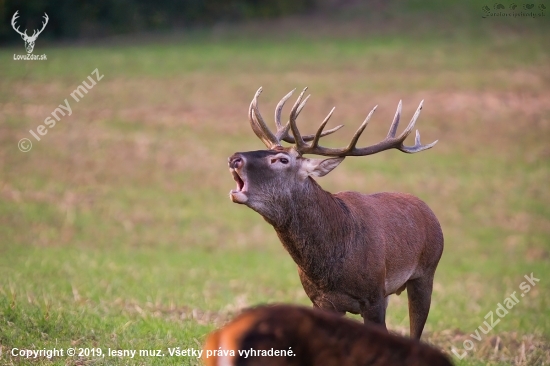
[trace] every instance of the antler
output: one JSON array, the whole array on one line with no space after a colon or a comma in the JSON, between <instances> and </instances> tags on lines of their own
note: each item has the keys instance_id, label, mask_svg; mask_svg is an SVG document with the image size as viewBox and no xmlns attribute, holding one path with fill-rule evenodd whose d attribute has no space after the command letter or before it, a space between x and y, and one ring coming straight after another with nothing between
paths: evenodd
<instances>
[{"instance_id":1,"label":"antler","mask_svg":"<svg viewBox=\"0 0 550 366\"><path fill-rule=\"evenodd\" d=\"M283 97L275 109L275 123L278 131L273 134L264 121L259 111L257 99L262 91L261 86L252 100L249 111L249 117L252 128L256 135L271 149L281 146L281 140L295 144L295 149L301 154L313 154L327 156L362 156L374 154L382 151L394 148L406 153L416 153L433 147L439 140L423 146L420 141L420 133L416 130L415 146L405 146L403 143L413 129L422 108L423 100L419 106L406 129L397 137L395 137L401 115L402 101L399 102L395 116L385 139L377 144L361 148L356 147L359 138L365 129L377 106L373 108L352 138L348 146L344 148L329 148L318 145L320 138L335 132L344 125L340 125L327 131L323 131L335 108L329 112L315 134L302 136L297 127L296 120L310 96L302 99L307 87L301 93L291 110L289 120L284 127L280 120L283 106L295 90L293 90ZM293 137L288 133L291 129Z\"/></svg>"},{"instance_id":2,"label":"antler","mask_svg":"<svg viewBox=\"0 0 550 366\"><path fill-rule=\"evenodd\" d=\"M318 129L311 144L306 144L306 139L301 136L296 124L296 107L300 102L306 89L300 95L291 113L290 120L290 126L296 142L296 150L301 154L313 154L327 156L362 156L374 154L388 149L395 148L406 153L416 153L431 148L438 142L437 140L427 145L422 145L420 141L420 133L416 131L415 146L405 146L403 143L412 130L423 106L423 100L420 104L406 129L396 138L395 136L401 115L402 101L399 102L395 116L386 138L377 144L361 148L356 147L357 142L368 123L377 106L375 106L361 125L352 138L348 146L344 148L330 148L319 146L319 140L323 135L323 130L332 114L334 108L329 113Z\"/></svg>"},{"instance_id":3,"label":"antler","mask_svg":"<svg viewBox=\"0 0 550 366\"><path fill-rule=\"evenodd\" d=\"M49 18L46 13L44 14L45 22L42 22L42 28L40 31L34 30L33 34L29 37L26 32L27 31L25 28L25 32L23 32L19 31L19 27L18 25L16 29L16 20L19 16L17 11L16 11L12 18L11 24L14 30L19 34L26 39L36 39L45 28L49 20Z\"/></svg>"},{"instance_id":4,"label":"antler","mask_svg":"<svg viewBox=\"0 0 550 366\"><path fill-rule=\"evenodd\" d=\"M269 149L273 149L277 147L281 147L281 141L285 141L291 143L296 143L295 138L290 135L289 132L291 125L290 119L285 126L283 126L280 119L283 106L293 93L295 89L290 92L280 100L275 109L275 123L277 128L277 132L274 135L267 126L260 113L258 106L258 97L262 91L262 87L260 87L256 93L251 103L249 110L249 118L251 126L254 132L264 143ZM296 102L291 112L291 116L294 116L294 120L296 119L305 105L309 97L308 95L301 103ZM320 133L319 138L335 132L343 126L343 124L332 129ZM312 141L317 135L307 135L300 138L303 141ZM299 99L300 101L307 87L301 94Z\"/></svg>"},{"instance_id":5,"label":"antler","mask_svg":"<svg viewBox=\"0 0 550 366\"><path fill-rule=\"evenodd\" d=\"M45 13L43 17L45 18L45 22L42 22L42 29L40 31L34 30L33 35L29 38L34 38L34 39L38 37L38 35L40 35L45 28L49 20L49 18L46 13Z\"/></svg>"},{"instance_id":6,"label":"antler","mask_svg":"<svg viewBox=\"0 0 550 366\"><path fill-rule=\"evenodd\" d=\"M19 34L24 37L27 38L28 38L28 35L26 33L26 28L24 33L20 31L19 32L19 27L18 25L16 29L16 20L19 16L18 15L18 11L16 11L12 18L11 24L13 29Z\"/></svg>"}]
</instances>

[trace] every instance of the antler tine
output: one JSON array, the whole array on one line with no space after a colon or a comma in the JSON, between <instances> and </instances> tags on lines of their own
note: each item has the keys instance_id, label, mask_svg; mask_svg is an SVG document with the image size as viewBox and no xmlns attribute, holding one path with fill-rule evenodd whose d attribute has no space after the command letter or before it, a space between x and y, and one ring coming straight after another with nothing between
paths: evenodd
<instances>
[{"instance_id":1,"label":"antler tine","mask_svg":"<svg viewBox=\"0 0 550 366\"><path fill-rule=\"evenodd\" d=\"M282 98L276 107L275 112L275 122L278 129L284 128L283 127L280 120L281 115L283 106L296 89L294 89L291 91L286 95ZM296 117L297 117L305 105L310 96L309 94L301 103L298 107L296 113Z\"/></svg>"},{"instance_id":2,"label":"antler tine","mask_svg":"<svg viewBox=\"0 0 550 366\"><path fill-rule=\"evenodd\" d=\"M275 109L275 123L277 127L277 133L275 134L276 138L280 141L282 140L291 143L295 143L295 139L289 135L290 124L288 121L284 127L283 127L280 120L281 115L283 106L296 89L294 89L286 95L285 95L277 105ZM310 96L309 94L305 99L301 102L296 111L295 117L297 118L299 114L305 105ZM305 138L312 137L314 135L309 136L309 135ZM306 141L310 141L309 139L303 139Z\"/></svg>"},{"instance_id":3,"label":"antler tine","mask_svg":"<svg viewBox=\"0 0 550 366\"><path fill-rule=\"evenodd\" d=\"M36 35L37 38L39 34L41 34L47 24L49 20L49 18L46 13L45 13L43 17L45 18L45 22L42 22L42 29L40 30L36 33L36 29L35 31ZM35 36L33 33L33 37Z\"/></svg>"},{"instance_id":4,"label":"antler tine","mask_svg":"<svg viewBox=\"0 0 550 366\"><path fill-rule=\"evenodd\" d=\"M418 130L416 130L415 142L415 146L407 146L403 145L403 142L413 129L417 119L422 109L424 100L422 100L419 105L408 126L398 138L402 142L398 149L401 151L408 153L414 153L422 151L430 148L434 146L438 141L438 140L430 144L426 145L422 145L420 141L420 134Z\"/></svg>"},{"instance_id":5,"label":"antler tine","mask_svg":"<svg viewBox=\"0 0 550 366\"><path fill-rule=\"evenodd\" d=\"M291 126L289 120L285 126L284 134L281 134L281 140L291 143L296 144L296 139L288 133ZM326 123L332 114L332 110L325 119L326 120L322 126L323 128L320 129L321 133L319 137L323 137L331 134L335 132L344 126L342 125L337 126L329 130L322 132ZM294 122L296 119L304 107L307 101L311 95L308 95L298 106L295 113L294 118ZM306 135L300 136L304 142L309 142L315 139L317 134L310 135ZM302 96L307 89L307 86L299 97L300 100ZM294 106L292 110L296 107L296 104L300 101L298 100ZM280 110L279 113L280 116Z\"/></svg>"},{"instance_id":6,"label":"antler tine","mask_svg":"<svg viewBox=\"0 0 550 366\"><path fill-rule=\"evenodd\" d=\"M250 105L249 112L249 120L252 128L257 137L270 149L281 146L281 141L285 141L291 143L296 143L296 139L290 135L291 121L289 120L284 127L281 122L281 114L285 103L293 93L295 89L290 92L280 100L275 109L275 122L277 129L277 133L273 134L263 119L259 110L258 103L258 98L263 89L260 87L256 93ZM307 88L305 88L294 105L291 111L291 118L296 126L296 119L308 100L309 96L302 100L303 95ZM314 139L315 135L310 135L300 136L299 130L296 135L301 137L302 145ZM342 127L342 125L336 127L321 133L320 138L333 133ZM329 114L327 121L330 116Z\"/></svg>"},{"instance_id":7,"label":"antler tine","mask_svg":"<svg viewBox=\"0 0 550 366\"><path fill-rule=\"evenodd\" d=\"M320 138L320 137L324 136L322 134L324 128L328 122L332 115L335 109L335 107L333 107L329 113L325 118L318 129L315 135L312 143L311 146L317 146ZM340 125L335 128L336 131L344 125Z\"/></svg>"},{"instance_id":8,"label":"antler tine","mask_svg":"<svg viewBox=\"0 0 550 366\"><path fill-rule=\"evenodd\" d=\"M321 133L320 137L323 137L331 134L337 131L345 125L339 125L337 126ZM290 143L295 143L296 141L293 136L289 135L287 129L287 135L283 136L280 140ZM313 141L316 135L317 134L312 134L310 135L304 135L303 134L302 139L304 142L308 142ZM284 127L287 128L291 126L287 123L288 124Z\"/></svg>"},{"instance_id":9,"label":"antler tine","mask_svg":"<svg viewBox=\"0 0 550 366\"><path fill-rule=\"evenodd\" d=\"M394 119L391 125L388 133L387 138L394 138L397 130L400 119L402 108L402 100L400 100L398 104L398 105Z\"/></svg>"},{"instance_id":10,"label":"antler tine","mask_svg":"<svg viewBox=\"0 0 550 366\"><path fill-rule=\"evenodd\" d=\"M359 138L367 126L370 119L377 108L377 104L371 111L366 118L362 124L358 129L352 138L349 145L348 146L345 151L346 152L352 151L352 150L356 148L356 142L357 144Z\"/></svg>"},{"instance_id":11,"label":"antler tine","mask_svg":"<svg viewBox=\"0 0 550 366\"><path fill-rule=\"evenodd\" d=\"M299 152L303 148L307 146L302 137L297 127L296 122L298 108L300 107L303 95L307 89L307 86L301 93L298 98L291 110L289 121L292 132L294 136L296 146Z\"/></svg>"},{"instance_id":12,"label":"antler tine","mask_svg":"<svg viewBox=\"0 0 550 366\"><path fill-rule=\"evenodd\" d=\"M287 122L285 126L283 127L280 120L283 107L286 102L294 92L297 89L292 89L288 94L283 97L277 105L275 109L275 122L277 129L276 138L280 141L284 140L288 142L290 137L288 133L291 125Z\"/></svg>"},{"instance_id":13,"label":"antler tine","mask_svg":"<svg viewBox=\"0 0 550 366\"><path fill-rule=\"evenodd\" d=\"M280 100L275 109L275 122L278 129L284 128L283 127L280 118L281 118L281 114L283 107L286 102L292 95L296 89L293 89L286 95Z\"/></svg>"},{"instance_id":14,"label":"antler tine","mask_svg":"<svg viewBox=\"0 0 550 366\"><path fill-rule=\"evenodd\" d=\"M342 124L321 133L320 137L323 137L331 134L337 131L345 125ZM304 141L308 142L313 140L315 136L316 135L306 135L304 136L303 137ZM331 111L329 116L327 116L326 120L328 123L328 117L329 119L332 114L332 111ZM333 110L335 109L334 107Z\"/></svg>"},{"instance_id":15,"label":"antler tine","mask_svg":"<svg viewBox=\"0 0 550 366\"><path fill-rule=\"evenodd\" d=\"M409 124L406 129L402 132L398 138L400 140L404 141L407 136L409 135L412 130L421 111L423 104L423 100L422 100L419 105Z\"/></svg>"},{"instance_id":16,"label":"antler tine","mask_svg":"<svg viewBox=\"0 0 550 366\"><path fill-rule=\"evenodd\" d=\"M310 94L301 102L296 111L296 115L295 117L297 118L304 107L308 99L310 98L311 94ZM307 88L303 90L305 91Z\"/></svg>"},{"instance_id":17,"label":"antler tine","mask_svg":"<svg viewBox=\"0 0 550 366\"><path fill-rule=\"evenodd\" d=\"M277 129L276 137L279 141L283 140L292 143L296 142L294 138L288 134L290 127L289 121L285 126L282 126L280 119L283 107L287 100L288 100L295 90L295 88L283 97L277 105L275 109L275 122ZM299 114L305 105L310 96L309 94L300 104L297 109L295 117L297 118Z\"/></svg>"},{"instance_id":18,"label":"antler tine","mask_svg":"<svg viewBox=\"0 0 550 366\"><path fill-rule=\"evenodd\" d=\"M18 9L13 16L12 19L11 23L12 27L16 32L22 36L27 36L26 31L27 31L26 28L24 33L20 31L19 32L19 27L18 25L16 29L16 21L19 17L18 13Z\"/></svg>"},{"instance_id":19,"label":"antler tine","mask_svg":"<svg viewBox=\"0 0 550 366\"><path fill-rule=\"evenodd\" d=\"M277 138L269 129L265 123L259 111L258 104L257 100L262 91L262 87L260 87L256 93L250 105L249 112L249 120L252 128L254 132L261 141L270 149L280 145L280 142Z\"/></svg>"},{"instance_id":20,"label":"antler tine","mask_svg":"<svg viewBox=\"0 0 550 366\"><path fill-rule=\"evenodd\" d=\"M420 134L418 130L416 130L415 145L413 146L402 146L399 150L404 152L407 153L414 153L429 149L433 147L438 141L438 140L426 145L422 145L420 141Z\"/></svg>"},{"instance_id":21,"label":"antler tine","mask_svg":"<svg viewBox=\"0 0 550 366\"><path fill-rule=\"evenodd\" d=\"M299 150L303 154L308 153L329 156L344 156L348 155L356 150L356 144L359 138L367 126L369 121L377 107L376 105L368 115L364 121L355 133L350 142L346 148L342 148L336 149L323 147L318 145L319 138L321 137L320 132L332 114L334 107L331 111L325 120L321 125L318 131L312 144L303 149ZM337 127L340 128L342 125Z\"/></svg>"}]
</instances>

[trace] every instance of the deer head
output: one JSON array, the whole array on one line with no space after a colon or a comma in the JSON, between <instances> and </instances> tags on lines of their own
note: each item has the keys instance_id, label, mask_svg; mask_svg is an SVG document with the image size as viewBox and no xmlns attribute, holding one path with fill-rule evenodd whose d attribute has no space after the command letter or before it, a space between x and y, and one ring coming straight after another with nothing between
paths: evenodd
<instances>
[{"instance_id":1,"label":"deer head","mask_svg":"<svg viewBox=\"0 0 550 366\"><path fill-rule=\"evenodd\" d=\"M230 197L233 202L247 205L267 217L276 214L277 209L285 199L291 201L293 196L307 194L314 182L311 178L324 176L338 166L346 156L362 156L374 154L385 150L394 148L407 153L416 153L433 147L437 141L427 145L420 144L420 134L416 132L415 146L405 146L403 143L412 130L422 108L422 102L405 130L399 136L395 137L401 114L402 103L400 102L387 136L383 141L371 146L360 148L356 147L357 142L377 107L374 107L365 120L356 132L348 146L344 148L327 148L319 145L320 138L333 133L342 127L341 125L326 131L323 131L333 112L333 107L314 135L302 136L295 122L310 96L303 98L306 88L299 96L291 110L289 120L284 126L281 122L281 112L285 102L293 95L294 90L282 98L275 109L275 122L277 129L276 133L271 132L260 113L258 106L258 97L262 91L261 87L256 93L249 108L249 118L252 129L257 136L267 146L268 150L263 150L237 153L229 158L229 168L238 187L230 192ZM328 159L313 159L304 157L305 154L328 156ZM282 147L282 141L294 144L290 147Z\"/></svg>"},{"instance_id":2,"label":"deer head","mask_svg":"<svg viewBox=\"0 0 550 366\"><path fill-rule=\"evenodd\" d=\"M25 43L25 46L27 53L32 53L34 48L35 42L37 38L41 33L44 29L47 24L49 19L45 12L44 16L45 21L42 24L42 28L38 31L34 29L32 36L27 36L27 29L23 32L19 31L19 26L16 27L16 20L19 16L18 15L18 11L16 11L12 18L11 24L14 30L19 34L20 34Z\"/></svg>"}]
</instances>

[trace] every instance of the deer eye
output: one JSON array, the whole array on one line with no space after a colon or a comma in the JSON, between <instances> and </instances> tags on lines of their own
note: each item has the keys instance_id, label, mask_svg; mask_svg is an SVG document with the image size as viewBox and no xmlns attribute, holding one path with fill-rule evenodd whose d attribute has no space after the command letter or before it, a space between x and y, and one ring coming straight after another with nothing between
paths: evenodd
<instances>
[{"instance_id":1,"label":"deer eye","mask_svg":"<svg viewBox=\"0 0 550 366\"><path fill-rule=\"evenodd\" d=\"M281 158L279 159L281 163L285 164L289 164L287 163L289 162L287 158Z\"/></svg>"}]
</instances>

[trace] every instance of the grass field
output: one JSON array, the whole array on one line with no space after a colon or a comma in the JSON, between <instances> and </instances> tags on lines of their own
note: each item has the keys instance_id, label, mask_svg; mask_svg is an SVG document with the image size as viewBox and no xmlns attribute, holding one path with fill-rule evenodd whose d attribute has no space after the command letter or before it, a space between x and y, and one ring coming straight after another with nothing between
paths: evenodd
<instances>
[{"instance_id":1,"label":"grass field","mask_svg":"<svg viewBox=\"0 0 550 366\"><path fill-rule=\"evenodd\" d=\"M247 109L256 88L263 86L261 106L264 116L271 116L276 103L288 90L308 86L312 96L300 118L301 129L313 131L333 105L336 109L331 126L344 122L345 128L325 143L334 147L345 144L373 106L380 105L361 141L364 145L384 138L399 100L403 99L405 121L411 116L422 98L426 102L417 125L425 144L439 138L436 148L413 156L391 151L365 158L348 158L337 170L319 181L329 191L356 190L363 192L400 191L416 194L430 205L442 223L446 247L436 275L432 307L423 338L450 353L453 346L462 354L464 341L484 323L486 314L496 309L531 273L540 280L500 321L461 361L453 356L457 365L550 365L550 104L550 55L547 29L494 28L489 31L395 34L381 32L347 36L310 35L272 37L260 34L248 39L239 28L230 36L198 34L159 42L118 42L108 45L37 47L35 54L47 53L48 62L12 61L12 53L23 53L23 46L0 50L0 359L1 365L196 365L197 358L168 356L168 348L200 348L206 334L246 306L269 302L308 303L290 256L285 252L271 227L250 209L231 203L226 194L235 185L227 169L227 157L234 152L264 148L248 126ZM106 358L89 355L27 361L10 355L12 349L51 349L55 347L150 350L161 349L166 357ZM387 321L391 330L408 335L407 296L391 296ZM37 141L31 134L66 98L73 110ZM96 68L103 77L78 103L69 96ZM32 151L22 153L16 145L22 137L32 140Z\"/></svg>"}]
</instances>

